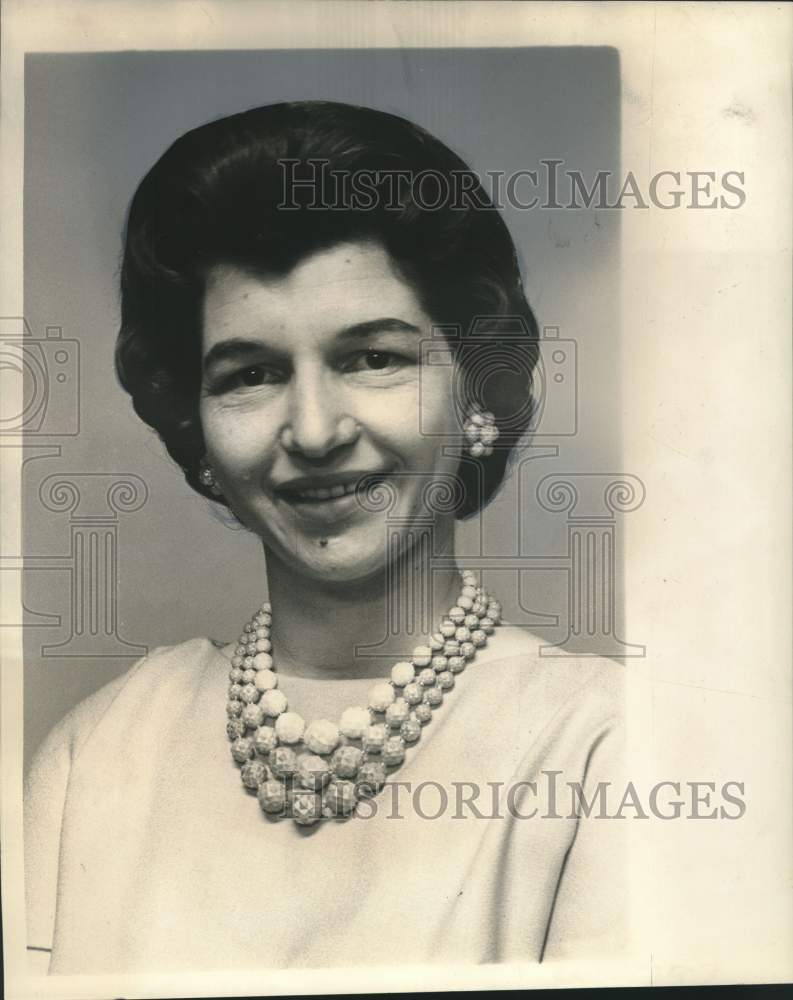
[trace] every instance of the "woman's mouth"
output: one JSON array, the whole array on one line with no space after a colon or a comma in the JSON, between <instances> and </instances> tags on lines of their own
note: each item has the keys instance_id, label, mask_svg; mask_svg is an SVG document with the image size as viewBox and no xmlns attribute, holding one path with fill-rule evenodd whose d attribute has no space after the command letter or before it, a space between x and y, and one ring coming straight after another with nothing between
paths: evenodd
<instances>
[{"instance_id":1,"label":"woman's mouth","mask_svg":"<svg viewBox=\"0 0 793 1000\"><path fill-rule=\"evenodd\" d=\"M329 487L321 487L290 492L290 498L299 502L311 502L326 501L332 499L336 499L348 495L354 494L356 490L357 480L344 484L339 484Z\"/></svg>"},{"instance_id":2,"label":"woman's mouth","mask_svg":"<svg viewBox=\"0 0 793 1000\"><path fill-rule=\"evenodd\" d=\"M357 511L366 512L367 508L356 495L359 488L365 485L368 491L385 477L387 473L356 473L352 478L323 485L303 485L299 483L276 490L276 497L288 506L290 510L306 518L328 522L354 515Z\"/></svg>"}]
</instances>

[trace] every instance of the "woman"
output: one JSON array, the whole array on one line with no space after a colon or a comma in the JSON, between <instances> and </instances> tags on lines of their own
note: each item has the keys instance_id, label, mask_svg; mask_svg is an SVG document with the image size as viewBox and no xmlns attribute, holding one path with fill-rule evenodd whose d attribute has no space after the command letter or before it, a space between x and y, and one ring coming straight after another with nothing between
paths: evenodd
<instances>
[{"instance_id":1,"label":"woman","mask_svg":"<svg viewBox=\"0 0 793 1000\"><path fill-rule=\"evenodd\" d=\"M621 732L620 667L598 659L540 658L534 635L500 622L501 605L474 574L457 569L454 520L474 516L496 493L515 445L531 420L530 378L537 356L537 333L506 226L462 161L429 134L393 114L315 101L262 107L204 125L176 141L142 181L130 207L126 231L117 369L139 415L158 432L193 488L227 507L263 547L267 577L251 586L251 607L240 610L240 640L224 645L202 637L155 651L73 710L50 734L31 769L27 797L29 945L57 973L111 972L542 959L613 951L622 941L619 849L612 825L587 821L555 796L571 781L587 793L616 774ZM487 346L509 328L514 377L486 379ZM428 583L417 612L421 633L399 612L417 576ZM432 362L441 343L447 363Z\"/></svg>"}]
</instances>

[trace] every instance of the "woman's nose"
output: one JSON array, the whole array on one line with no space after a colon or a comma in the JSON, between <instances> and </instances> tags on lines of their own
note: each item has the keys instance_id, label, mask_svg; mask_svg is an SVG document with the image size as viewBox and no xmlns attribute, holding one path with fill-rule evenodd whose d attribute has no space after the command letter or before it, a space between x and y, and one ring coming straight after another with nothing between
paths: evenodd
<instances>
[{"instance_id":1,"label":"woman's nose","mask_svg":"<svg viewBox=\"0 0 793 1000\"><path fill-rule=\"evenodd\" d=\"M281 440L287 450L301 453L308 458L322 458L339 446L353 442L358 434L358 425L350 415L344 412L343 396L338 387L330 385L327 377L320 371L294 377L290 388L289 409L286 424L282 432Z\"/></svg>"}]
</instances>

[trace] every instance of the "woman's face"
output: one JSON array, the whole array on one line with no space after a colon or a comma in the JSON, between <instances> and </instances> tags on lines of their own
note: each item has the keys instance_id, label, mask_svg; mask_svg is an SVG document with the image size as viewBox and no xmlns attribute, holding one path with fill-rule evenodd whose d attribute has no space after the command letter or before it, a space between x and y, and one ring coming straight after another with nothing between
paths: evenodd
<instances>
[{"instance_id":1,"label":"woman's face","mask_svg":"<svg viewBox=\"0 0 793 1000\"><path fill-rule=\"evenodd\" d=\"M405 540L416 517L428 512L422 497L429 482L457 470L457 458L443 454L443 444L460 435L453 402L454 373L451 364L421 366L420 340L431 336L432 324L410 286L398 275L387 252L378 243L341 243L302 259L286 276L262 278L231 265L218 266L210 273L203 305L203 366L201 417L208 459L223 494L240 521L261 537L267 549L297 572L328 580L356 580L382 570L386 556L386 517L400 519L398 531ZM366 509L356 494L335 495L364 476L382 476L398 498L387 514ZM437 525L451 531L453 517L440 514Z\"/></svg>"}]
</instances>

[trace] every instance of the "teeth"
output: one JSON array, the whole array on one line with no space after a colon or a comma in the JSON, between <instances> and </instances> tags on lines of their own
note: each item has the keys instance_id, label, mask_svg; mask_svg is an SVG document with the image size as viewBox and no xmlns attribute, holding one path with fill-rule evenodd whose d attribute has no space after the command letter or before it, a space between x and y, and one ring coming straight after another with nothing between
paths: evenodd
<instances>
[{"instance_id":1,"label":"teeth","mask_svg":"<svg viewBox=\"0 0 793 1000\"><path fill-rule=\"evenodd\" d=\"M295 494L298 499L317 500L324 500L333 498L337 498L354 493L356 488L356 483L352 482L348 484L338 484L332 487L324 488L307 489Z\"/></svg>"}]
</instances>

